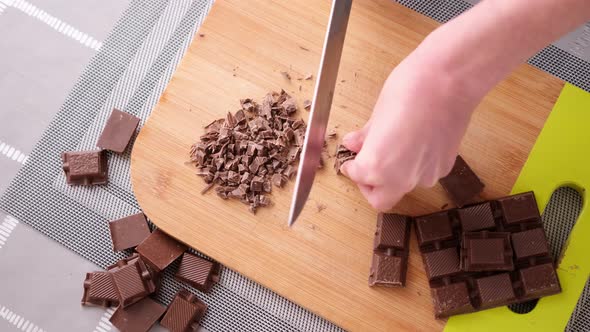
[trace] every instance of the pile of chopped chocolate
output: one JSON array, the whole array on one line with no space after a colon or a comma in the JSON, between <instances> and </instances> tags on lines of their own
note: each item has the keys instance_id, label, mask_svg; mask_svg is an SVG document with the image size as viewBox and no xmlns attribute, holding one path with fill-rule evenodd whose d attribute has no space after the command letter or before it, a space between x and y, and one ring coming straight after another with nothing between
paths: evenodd
<instances>
[{"instance_id":1,"label":"pile of chopped chocolate","mask_svg":"<svg viewBox=\"0 0 590 332\"><path fill-rule=\"evenodd\" d=\"M268 93L259 104L249 98L240 100L241 109L234 113L228 112L226 118L216 120L205 127L205 134L200 137L200 141L191 146L190 160L195 163L198 170L197 175L202 176L207 184L202 193L206 192L217 184L215 189L218 196L224 199L238 199L249 206L249 210L254 214L259 207L268 206L271 202L268 195L272 190L272 184L280 188L296 173L297 167L304 140L306 127L304 120L294 118L298 110L295 99L281 89L281 93L273 92Z\"/></svg>"}]
</instances>

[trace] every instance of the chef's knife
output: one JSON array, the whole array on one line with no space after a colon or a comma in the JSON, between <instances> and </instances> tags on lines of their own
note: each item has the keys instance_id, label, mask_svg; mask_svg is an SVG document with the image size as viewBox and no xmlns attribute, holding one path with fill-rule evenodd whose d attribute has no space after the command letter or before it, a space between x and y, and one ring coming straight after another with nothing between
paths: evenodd
<instances>
[{"instance_id":1,"label":"chef's knife","mask_svg":"<svg viewBox=\"0 0 590 332\"><path fill-rule=\"evenodd\" d=\"M352 4L352 0L333 0L331 12L315 88L307 130L301 155L289 217L289 226L292 226L302 210L307 200L319 165L335 87L348 22Z\"/></svg>"}]
</instances>

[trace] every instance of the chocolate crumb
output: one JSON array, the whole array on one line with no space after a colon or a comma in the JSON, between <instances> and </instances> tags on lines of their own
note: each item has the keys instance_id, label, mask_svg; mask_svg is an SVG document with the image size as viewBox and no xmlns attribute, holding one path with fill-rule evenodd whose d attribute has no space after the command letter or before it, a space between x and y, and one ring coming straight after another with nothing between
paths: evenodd
<instances>
[{"instance_id":1,"label":"chocolate crumb","mask_svg":"<svg viewBox=\"0 0 590 332\"><path fill-rule=\"evenodd\" d=\"M291 80L291 76L288 72L284 71L281 71L282 76L286 79L290 81Z\"/></svg>"},{"instance_id":2,"label":"chocolate crumb","mask_svg":"<svg viewBox=\"0 0 590 332\"><path fill-rule=\"evenodd\" d=\"M312 103L311 102L311 101L307 99L303 101L303 105L304 109L309 111Z\"/></svg>"},{"instance_id":3,"label":"chocolate crumb","mask_svg":"<svg viewBox=\"0 0 590 332\"><path fill-rule=\"evenodd\" d=\"M337 133L334 129L330 131L327 136L328 136L329 139L335 139L337 137Z\"/></svg>"},{"instance_id":4,"label":"chocolate crumb","mask_svg":"<svg viewBox=\"0 0 590 332\"><path fill-rule=\"evenodd\" d=\"M303 78L306 80L311 80L313 78L313 74L309 73Z\"/></svg>"},{"instance_id":5,"label":"chocolate crumb","mask_svg":"<svg viewBox=\"0 0 590 332\"><path fill-rule=\"evenodd\" d=\"M446 203L442 205L440 209L443 210L447 208L449 204L447 203Z\"/></svg>"},{"instance_id":6,"label":"chocolate crumb","mask_svg":"<svg viewBox=\"0 0 590 332\"><path fill-rule=\"evenodd\" d=\"M328 207L324 204L320 203L316 203L316 205L318 213L319 213L326 209Z\"/></svg>"},{"instance_id":7,"label":"chocolate crumb","mask_svg":"<svg viewBox=\"0 0 590 332\"><path fill-rule=\"evenodd\" d=\"M305 51L311 51L309 49L303 46L299 45L299 48Z\"/></svg>"},{"instance_id":8,"label":"chocolate crumb","mask_svg":"<svg viewBox=\"0 0 590 332\"><path fill-rule=\"evenodd\" d=\"M345 83L347 81L343 79L342 81L341 79L341 83Z\"/></svg>"},{"instance_id":9,"label":"chocolate crumb","mask_svg":"<svg viewBox=\"0 0 590 332\"><path fill-rule=\"evenodd\" d=\"M205 37L205 34L201 33L198 35L201 37Z\"/></svg>"}]
</instances>

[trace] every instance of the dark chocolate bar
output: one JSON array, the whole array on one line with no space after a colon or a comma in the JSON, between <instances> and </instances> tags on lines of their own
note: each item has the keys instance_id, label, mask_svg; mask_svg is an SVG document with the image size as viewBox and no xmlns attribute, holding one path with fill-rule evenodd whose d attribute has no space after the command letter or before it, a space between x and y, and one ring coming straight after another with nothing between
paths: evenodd
<instances>
[{"instance_id":1,"label":"dark chocolate bar","mask_svg":"<svg viewBox=\"0 0 590 332\"><path fill-rule=\"evenodd\" d=\"M172 302L169 306L167 311L159 324L172 332L180 332L197 331L199 327L198 323L204 315L207 308L206 304L199 300L195 295L184 289L181 289L176 295Z\"/></svg>"},{"instance_id":2,"label":"dark chocolate bar","mask_svg":"<svg viewBox=\"0 0 590 332\"><path fill-rule=\"evenodd\" d=\"M120 332L148 332L151 328L166 311L166 307L148 297L128 307L119 307L113 314L110 319L110 321Z\"/></svg>"},{"instance_id":3,"label":"dark chocolate bar","mask_svg":"<svg viewBox=\"0 0 590 332\"><path fill-rule=\"evenodd\" d=\"M439 180L440 183L455 204L459 207L461 207L468 203L483 190L484 185L474 172L472 170L461 156L457 156L454 166L449 174Z\"/></svg>"},{"instance_id":4,"label":"dark chocolate bar","mask_svg":"<svg viewBox=\"0 0 590 332\"><path fill-rule=\"evenodd\" d=\"M144 298L155 291L156 285L152 274L138 255L134 255L119 261L115 264L106 268L112 277L114 285L118 295L120 307L126 307Z\"/></svg>"},{"instance_id":5,"label":"dark chocolate bar","mask_svg":"<svg viewBox=\"0 0 590 332\"><path fill-rule=\"evenodd\" d=\"M139 213L127 217L109 222L109 227L114 251L120 251L134 247L138 245L150 235L150 230L147 224L147 221L143 213Z\"/></svg>"},{"instance_id":6,"label":"dark chocolate bar","mask_svg":"<svg viewBox=\"0 0 590 332\"><path fill-rule=\"evenodd\" d=\"M185 252L181 260L179 268L175 276L177 279L190 285L203 292L207 292L210 290L214 283L219 281L220 265L216 262L211 262L205 259L190 253Z\"/></svg>"},{"instance_id":7,"label":"dark chocolate bar","mask_svg":"<svg viewBox=\"0 0 590 332\"><path fill-rule=\"evenodd\" d=\"M374 241L374 250L369 277L369 286L403 287L405 284L409 252L409 240L411 228L411 218L405 216L394 214L387 214L379 213L378 218Z\"/></svg>"},{"instance_id":8,"label":"dark chocolate bar","mask_svg":"<svg viewBox=\"0 0 590 332\"><path fill-rule=\"evenodd\" d=\"M163 270L187 250L187 246L177 241L159 229L157 229L147 237L141 244L136 247L136 250L147 263L158 272Z\"/></svg>"},{"instance_id":9,"label":"dark chocolate bar","mask_svg":"<svg viewBox=\"0 0 590 332\"><path fill-rule=\"evenodd\" d=\"M108 180L108 173L107 156L105 150L98 150L94 151L65 152L61 155L63 164L62 167L66 176L67 183L71 185L88 185L105 184Z\"/></svg>"},{"instance_id":10,"label":"dark chocolate bar","mask_svg":"<svg viewBox=\"0 0 590 332\"><path fill-rule=\"evenodd\" d=\"M439 318L517 303L559 293L561 289L542 225L534 194L525 193L414 218L420 250L431 289L435 311L435 317Z\"/></svg>"},{"instance_id":11,"label":"dark chocolate bar","mask_svg":"<svg viewBox=\"0 0 590 332\"><path fill-rule=\"evenodd\" d=\"M84 283L84 290L83 297L81 301L82 305L94 305L106 307L117 306L119 302L118 294L116 290L110 273L99 271L97 272L87 273Z\"/></svg>"},{"instance_id":12,"label":"dark chocolate bar","mask_svg":"<svg viewBox=\"0 0 590 332\"><path fill-rule=\"evenodd\" d=\"M97 146L103 149L110 150L114 152L121 153L125 150L131 140L140 121L139 118L114 108L97 142Z\"/></svg>"}]
</instances>

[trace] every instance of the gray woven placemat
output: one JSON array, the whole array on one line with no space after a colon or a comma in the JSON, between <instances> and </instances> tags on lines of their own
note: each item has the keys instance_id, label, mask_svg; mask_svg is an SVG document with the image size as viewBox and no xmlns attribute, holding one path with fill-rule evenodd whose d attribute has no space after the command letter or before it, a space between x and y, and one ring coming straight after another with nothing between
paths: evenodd
<instances>
[{"instance_id":1,"label":"gray woven placemat","mask_svg":"<svg viewBox=\"0 0 590 332\"><path fill-rule=\"evenodd\" d=\"M129 155L109 155L110 183L105 186L82 188L65 186L58 156L62 151L92 148L108 114L114 106L141 117L143 124L159 98L196 31L210 7L212 0L134 0L72 90L61 109L0 201L1 208L77 253L103 267L112 263L124 255L112 252L106 223L110 219L121 217L140 210L129 184ZM193 289L210 307L202 323L210 331L338 331L338 327L232 271L224 268L221 282L207 295ZM582 87L590 87L589 65L555 47L550 47L533 58L533 63L550 72ZM460 1L416 1L399 1L442 22L470 7L467 3ZM582 331L588 324L588 298L586 294L569 324L572 331ZM562 208L562 204L575 206L577 197L572 191L563 190L564 194L557 194L561 203L554 210L567 216L572 225L578 210ZM558 240L567 237L567 231L553 220L563 221L562 217L550 217L548 213L545 217L549 237L559 247ZM180 285L168 273L163 280L163 286L158 299L167 304Z\"/></svg>"}]
</instances>

